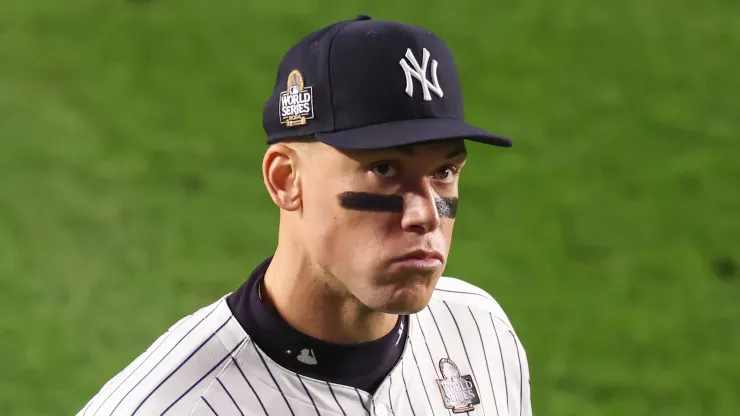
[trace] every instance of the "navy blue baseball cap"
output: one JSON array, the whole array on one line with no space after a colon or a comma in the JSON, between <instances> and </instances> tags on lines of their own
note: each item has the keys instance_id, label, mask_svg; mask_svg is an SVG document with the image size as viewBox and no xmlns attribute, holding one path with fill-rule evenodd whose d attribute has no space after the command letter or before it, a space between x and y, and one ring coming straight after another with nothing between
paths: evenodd
<instances>
[{"instance_id":1,"label":"navy blue baseball cap","mask_svg":"<svg viewBox=\"0 0 740 416\"><path fill-rule=\"evenodd\" d=\"M268 145L292 138L311 137L339 149L379 149L449 139L465 139L502 147L511 147L511 140L469 124L464 120L463 99L457 68L451 52L443 40L428 30L401 22L375 20L362 14L355 19L339 22L311 33L289 49L279 64L276 81L272 94L264 106L263 123Z\"/></svg>"}]
</instances>

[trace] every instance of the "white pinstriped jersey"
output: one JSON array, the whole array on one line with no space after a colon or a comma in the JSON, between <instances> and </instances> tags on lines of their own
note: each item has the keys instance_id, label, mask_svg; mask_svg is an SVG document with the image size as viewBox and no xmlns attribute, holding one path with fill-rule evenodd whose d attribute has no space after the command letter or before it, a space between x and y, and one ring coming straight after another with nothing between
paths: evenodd
<instances>
[{"instance_id":1,"label":"white pinstriped jersey","mask_svg":"<svg viewBox=\"0 0 740 416\"><path fill-rule=\"evenodd\" d=\"M399 362L373 395L350 387L307 378L277 365L256 346L233 316L224 298L180 320L150 346L145 352L102 387L76 416L151 416L155 415L198 416L305 416L309 415L452 416L458 412L471 416L531 416L529 371L526 353L506 314L489 294L476 286L454 278L441 277L428 307L411 317L405 349ZM463 378L449 378L455 367L440 364L446 359L455 365ZM446 408L445 394L449 405L459 405L459 409ZM469 403L476 397L480 400L478 404Z\"/></svg>"}]
</instances>

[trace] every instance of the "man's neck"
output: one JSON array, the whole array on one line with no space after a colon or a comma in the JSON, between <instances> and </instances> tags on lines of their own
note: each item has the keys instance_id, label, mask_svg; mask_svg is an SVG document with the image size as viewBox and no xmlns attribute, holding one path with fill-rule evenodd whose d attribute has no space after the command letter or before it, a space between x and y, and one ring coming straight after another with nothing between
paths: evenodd
<instances>
[{"instance_id":1,"label":"man's neck","mask_svg":"<svg viewBox=\"0 0 740 416\"><path fill-rule=\"evenodd\" d=\"M271 304L286 322L300 332L324 341L340 344L353 344L377 340L390 332L397 323L398 316L369 310L352 295L336 288L340 282L326 281L333 278L321 274L307 259L304 253L291 253L279 246L266 272L261 292L263 299Z\"/></svg>"}]
</instances>

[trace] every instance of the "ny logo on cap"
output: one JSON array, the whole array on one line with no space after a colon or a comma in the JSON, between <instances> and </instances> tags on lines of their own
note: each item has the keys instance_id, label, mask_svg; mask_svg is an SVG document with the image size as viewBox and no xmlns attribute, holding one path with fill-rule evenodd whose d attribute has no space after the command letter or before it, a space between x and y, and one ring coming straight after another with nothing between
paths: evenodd
<instances>
[{"instance_id":1,"label":"ny logo on cap","mask_svg":"<svg viewBox=\"0 0 740 416\"><path fill-rule=\"evenodd\" d=\"M430 91L435 93L438 97L443 98L443 92L440 86L437 75L438 62L432 58L431 65L431 83L427 78L427 70L430 58L430 53L425 47L423 50L421 67L410 48L406 50L405 59L400 60L400 65L404 71L406 80L406 87L405 91L408 96L413 97L414 89L414 85L412 77L417 79L420 83L425 101L431 101L432 97Z\"/></svg>"}]
</instances>

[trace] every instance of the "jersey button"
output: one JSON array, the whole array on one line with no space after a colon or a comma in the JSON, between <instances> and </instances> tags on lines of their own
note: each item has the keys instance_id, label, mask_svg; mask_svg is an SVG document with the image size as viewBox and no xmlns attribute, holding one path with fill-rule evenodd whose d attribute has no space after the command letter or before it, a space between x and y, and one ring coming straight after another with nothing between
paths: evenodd
<instances>
[{"instance_id":1,"label":"jersey button","mask_svg":"<svg viewBox=\"0 0 740 416\"><path fill-rule=\"evenodd\" d=\"M385 406L381 404L382 405L377 405L376 408L375 412L376 416L388 416L388 410Z\"/></svg>"}]
</instances>

